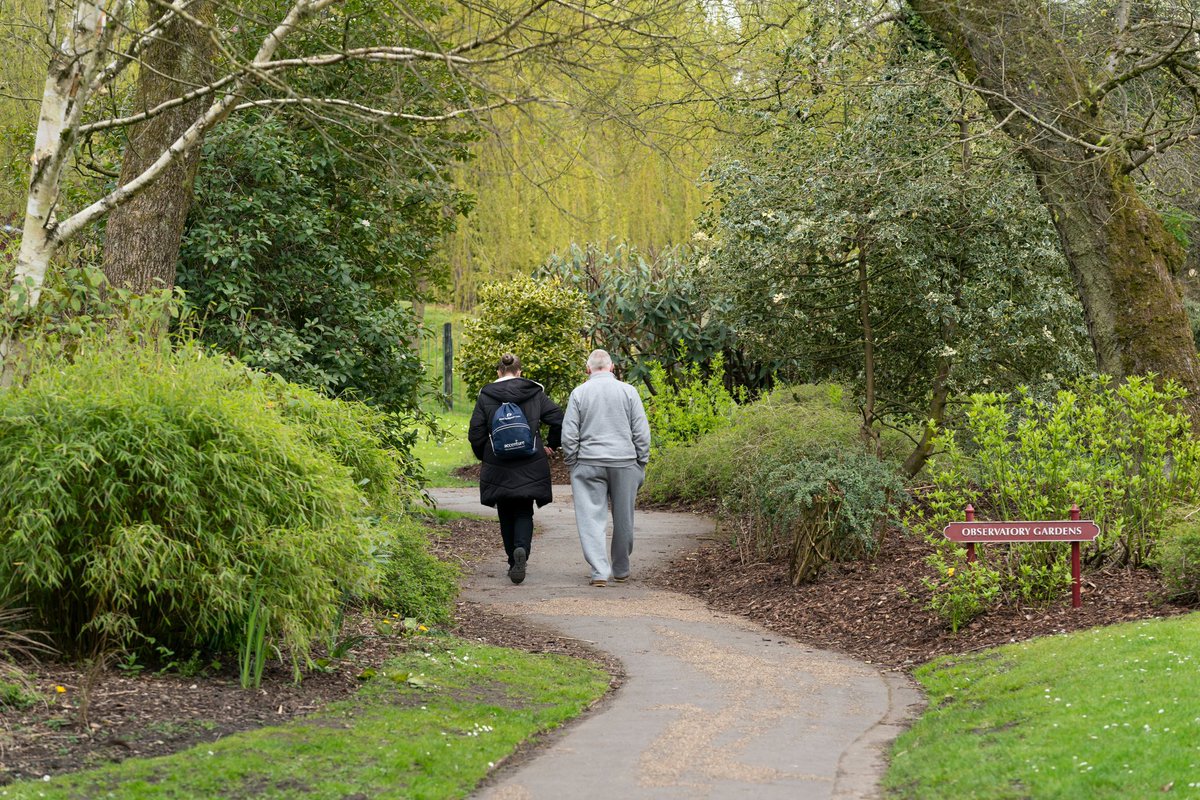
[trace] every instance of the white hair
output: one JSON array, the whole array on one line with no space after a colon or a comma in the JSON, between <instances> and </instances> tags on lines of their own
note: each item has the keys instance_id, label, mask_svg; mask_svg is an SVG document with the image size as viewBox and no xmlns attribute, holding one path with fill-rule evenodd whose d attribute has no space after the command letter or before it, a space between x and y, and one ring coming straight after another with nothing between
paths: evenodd
<instances>
[{"instance_id":1,"label":"white hair","mask_svg":"<svg viewBox=\"0 0 1200 800\"><path fill-rule=\"evenodd\" d=\"M613 366L613 362L611 357L608 352L602 349L595 349L589 355L586 366L589 370L594 371L606 370Z\"/></svg>"}]
</instances>

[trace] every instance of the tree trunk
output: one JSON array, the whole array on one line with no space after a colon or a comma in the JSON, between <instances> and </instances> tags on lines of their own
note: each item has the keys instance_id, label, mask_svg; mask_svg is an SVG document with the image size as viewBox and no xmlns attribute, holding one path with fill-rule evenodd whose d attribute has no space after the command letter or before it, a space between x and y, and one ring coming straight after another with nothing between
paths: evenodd
<instances>
[{"instance_id":1,"label":"tree trunk","mask_svg":"<svg viewBox=\"0 0 1200 800\"><path fill-rule=\"evenodd\" d=\"M0 340L0 387L12 385L22 350L16 326L20 313L37 305L48 269L63 241L55 212L61 189L61 177L72 154L78 125L88 98L92 82L106 53L114 29L121 24L122 4L98 0L76 4L69 30L61 46L53 52L47 73L31 162L30 180L21 240L7 302L8 331Z\"/></svg>"},{"instance_id":2,"label":"tree trunk","mask_svg":"<svg viewBox=\"0 0 1200 800\"><path fill-rule=\"evenodd\" d=\"M1106 127L1091 97L1087 67L1065 50L1061 33L1053 28L1042 0L914 0L910 3L950 52L960 71L972 81L1034 173L1042 197L1052 217L1077 284L1099 370L1118 378L1149 373L1176 380L1189 391L1193 419L1200 419L1200 365L1190 327L1173 275L1185 254L1154 211L1142 199L1116 156L1097 150Z\"/></svg>"},{"instance_id":3,"label":"tree trunk","mask_svg":"<svg viewBox=\"0 0 1200 800\"><path fill-rule=\"evenodd\" d=\"M113 28L120 22L110 19L110 2L80 2L76 7L70 29L61 47L53 52L45 84L35 141L22 237L9 300L18 308L32 307L37 304L48 267L61 243L55 211L61 188L61 177L71 156L80 117L87 102L92 80L104 56Z\"/></svg>"},{"instance_id":4,"label":"tree trunk","mask_svg":"<svg viewBox=\"0 0 1200 800\"><path fill-rule=\"evenodd\" d=\"M198 143L167 168L158 180L134 198L110 213L105 232L104 271L111 286L129 289L140 294L156 288L173 288L182 234L193 194L194 181L202 150ZM135 112L148 110L211 81L214 46L209 30L179 16L166 25L161 36L145 52L139 69ZM207 109L213 95L207 94L131 126L123 157L120 184L126 185L152 165ZM189 16L206 24L212 21L212 1L202 0L189 6ZM152 11L161 16L162 7L152 3Z\"/></svg>"},{"instance_id":5,"label":"tree trunk","mask_svg":"<svg viewBox=\"0 0 1200 800\"><path fill-rule=\"evenodd\" d=\"M944 419L950 393L950 378L952 367L951 356L940 356L937 362L938 366L932 385L929 412L923 426L921 438L907 457L902 467L904 475L912 479L922 470L933 450L933 439Z\"/></svg>"},{"instance_id":6,"label":"tree trunk","mask_svg":"<svg viewBox=\"0 0 1200 800\"><path fill-rule=\"evenodd\" d=\"M876 456L882 456L882 446L878 430L875 425L876 419L876 388L875 373L876 369L874 333L870 317L871 309L869 278L865 246L860 243L858 250L858 280L860 323L863 340L863 360L865 391L862 419L861 434L866 444Z\"/></svg>"}]
</instances>

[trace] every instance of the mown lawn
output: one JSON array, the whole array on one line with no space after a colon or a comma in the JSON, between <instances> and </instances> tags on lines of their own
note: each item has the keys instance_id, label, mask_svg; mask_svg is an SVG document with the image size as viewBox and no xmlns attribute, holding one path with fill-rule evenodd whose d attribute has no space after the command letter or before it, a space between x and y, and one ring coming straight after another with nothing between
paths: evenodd
<instances>
[{"instance_id":1,"label":"mown lawn","mask_svg":"<svg viewBox=\"0 0 1200 800\"><path fill-rule=\"evenodd\" d=\"M1200 617L1200 613L1183 617L1139 622L1038 639L969 655L945 657L919 669L915 677L926 687L930 706L924 715L895 745L885 784L894 798L1107 798L1200 797Z\"/></svg>"},{"instance_id":2,"label":"mown lawn","mask_svg":"<svg viewBox=\"0 0 1200 800\"><path fill-rule=\"evenodd\" d=\"M536 655L439 636L420 639L414 649L375 674L364 674L364 686L354 698L285 725L243 733L162 758L132 760L98 769L10 785L0 790L0 798L204 798L229 797L329 799L346 797L426 799L463 797L522 741L575 717L604 694L610 677L592 663L554 655Z\"/></svg>"},{"instance_id":3,"label":"mown lawn","mask_svg":"<svg viewBox=\"0 0 1200 800\"><path fill-rule=\"evenodd\" d=\"M439 413L439 420L443 433L441 438L422 434L414 449L414 454L424 467L428 485L432 487L459 487L475 485L473 481L465 481L452 475L453 469L477 462L467 440L467 431L473 406L456 405L454 411L443 411Z\"/></svg>"}]
</instances>

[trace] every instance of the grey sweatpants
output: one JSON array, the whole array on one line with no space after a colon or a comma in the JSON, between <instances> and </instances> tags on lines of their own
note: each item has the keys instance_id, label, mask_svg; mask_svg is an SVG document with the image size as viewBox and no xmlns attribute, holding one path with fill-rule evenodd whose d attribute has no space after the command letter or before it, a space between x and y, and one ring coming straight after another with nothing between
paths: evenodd
<instances>
[{"instance_id":1,"label":"grey sweatpants","mask_svg":"<svg viewBox=\"0 0 1200 800\"><path fill-rule=\"evenodd\" d=\"M635 497L644 477L643 469L637 466L615 467L576 464L571 469L571 482L577 526L584 556L591 569L591 579L610 580L614 577L624 577L630 574L629 558L633 548ZM610 561L606 545L606 533L609 501L611 501L613 526Z\"/></svg>"}]
</instances>

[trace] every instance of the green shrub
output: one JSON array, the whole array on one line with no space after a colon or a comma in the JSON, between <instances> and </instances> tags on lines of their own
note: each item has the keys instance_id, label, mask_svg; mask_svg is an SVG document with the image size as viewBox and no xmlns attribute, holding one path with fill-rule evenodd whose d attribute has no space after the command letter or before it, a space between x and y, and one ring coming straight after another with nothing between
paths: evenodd
<instances>
[{"instance_id":1,"label":"green shrub","mask_svg":"<svg viewBox=\"0 0 1200 800\"><path fill-rule=\"evenodd\" d=\"M5 677L0 677L0 707L13 710L23 710L33 707L41 700L35 689L31 680L20 675L14 675L10 670Z\"/></svg>"},{"instance_id":2,"label":"green shrub","mask_svg":"<svg viewBox=\"0 0 1200 800\"><path fill-rule=\"evenodd\" d=\"M1106 377L1072 391L1059 391L1053 401L1039 401L1024 393L1015 398L995 393L971 395L960 429L941 432L935 443L941 454L930 461L927 472L934 489L926 496L929 512L911 515L909 523L937 538L947 522L960 519L967 502L973 503L985 519L1063 519L1074 502L1101 527L1101 537L1090 547L1093 558L1122 564L1141 565L1151 550L1173 504L1194 499L1200 487L1200 444L1193 438L1190 421L1181 404L1185 391L1170 381L1160 389L1149 379L1135 377L1115 387ZM1045 549L1046 553L1061 559L1062 548Z\"/></svg>"},{"instance_id":3,"label":"green shrub","mask_svg":"<svg viewBox=\"0 0 1200 800\"><path fill-rule=\"evenodd\" d=\"M1151 558L1174 503L1194 499L1200 483L1200 445L1192 438L1190 421L1180 404L1184 392L1171 382L1157 389L1151 380L1135 377L1115 387L1106 377L1072 391L1059 391L1053 400L1039 400L1024 392L1015 398L995 393L971 395L959 429L940 432L935 444L941 453L931 460L926 473L933 486L905 518L910 527L925 534L938 551L928 561L940 576L948 568L966 565L959 547L946 541L941 532L949 521L961 520L966 503L975 505L979 519L1015 520L1065 519L1073 502L1102 528L1096 543L1083 546L1092 561L1139 565ZM995 572L998 591L992 593L990 580L978 585L989 590L979 601L985 604L1001 597L1015 602L1046 601L1062 595L1069 583L1069 548L1061 544L1016 543L977 548L978 563ZM935 605L951 609L942 613L954 628L954 619L968 616L952 608L966 601L943 595L968 593L973 585L964 577L950 585L940 577L932 584Z\"/></svg>"},{"instance_id":4,"label":"green shrub","mask_svg":"<svg viewBox=\"0 0 1200 800\"><path fill-rule=\"evenodd\" d=\"M778 389L755 402L737 409L730 424L702 437L692 445L668 447L651 458L644 493L653 502L733 503L741 499L743 484L767 465L782 466L830 449L859 452L864 450L860 432L861 418L846 405L842 390L837 385L810 385ZM884 443L886 454L892 459L905 451L905 442L898 436L885 431Z\"/></svg>"},{"instance_id":5,"label":"green shrub","mask_svg":"<svg viewBox=\"0 0 1200 800\"><path fill-rule=\"evenodd\" d=\"M279 398L239 366L186 346L174 353L142 349L86 350L71 364L45 365L23 386L0 393L0 475L6 490L0 498L0 589L33 608L34 622L75 653L103 642L111 646L150 641L180 652L196 647L229 648L239 640L256 592L268 610L271 639L303 655L312 639L328 630L343 593L364 593L374 578L372 529L360 519L369 508L349 469L311 443L312 429L289 424L276 407Z\"/></svg>"},{"instance_id":6,"label":"green shrub","mask_svg":"<svg viewBox=\"0 0 1200 800\"><path fill-rule=\"evenodd\" d=\"M450 621L453 601L457 594L459 572L454 566L438 560L428 552L428 532L420 523L419 518L409 517L388 528L376 554L381 573L378 588L370 597L372 603L406 617L429 623L445 623Z\"/></svg>"},{"instance_id":7,"label":"green shrub","mask_svg":"<svg viewBox=\"0 0 1200 800\"><path fill-rule=\"evenodd\" d=\"M542 384L547 394L564 407L570 391L584 380L588 347L582 333L587 327L588 313L585 296L577 290L551 278L536 281L529 278L516 278L507 282L488 284L480 289L475 319L465 322L462 343L457 359L458 367L469 396L473 398L484 385L496 379L496 364L505 352L515 353L522 361L524 376Z\"/></svg>"},{"instance_id":8,"label":"green shrub","mask_svg":"<svg viewBox=\"0 0 1200 800\"><path fill-rule=\"evenodd\" d=\"M409 344L418 334L418 322L408 301L422 293L422 282L439 283L438 253L443 238L465 206L466 197L438 177L448 155L440 146L422 150L422 158L392 162L386 180L378 176L378 163L356 148L339 147L336 137L349 134L351 129L323 130L285 114L250 115L237 115L206 136L179 256L178 285L186 291L186 303L203 322L197 337L248 364L334 396L351 396L393 411L410 410L418 405L425 368Z\"/></svg>"},{"instance_id":9,"label":"green shrub","mask_svg":"<svg viewBox=\"0 0 1200 800\"><path fill-rule=\"evenodd\" d=\"M786 555L793 584L815 581L825 563L861 558L873 554L878 548L880 534L894 500L903 490L902 480L896 470L868 453L827 451L780 465L769 462L749 476L736 509L743 521L743 530L750 540L744 543L761 556Z\"/></svg>"},{"instance_id":10,"label":"green shrub","mask_svg":"<svg viewBox=\"0 0 1200 800\"><path fill-rule=\"evenodd\" d=\"M924 586L932 592L928 607L949 624L952 632L957 632L959 628L988 609L1001 591L1001 574L980 561L968 564L966 550L962 548L954 548L947 553L946 549L936 551L927 562L935 569L935 579L923 579Z\"/></svg>"},{"instance_id":11,"label":"green shrub","mask_svg":"<svg viewBox=\"0 0 1200 800\"><path fill-rule=\"evenodd\" d=\"M654 445L660 448L672 445L693 443L700 438L728 424L737 406L735 399L724 387L724 362L721 354L713 358L711 371L707 379L702 375L700 365L695 363L682 369L682 378L673 384L668 380L665 368L657 362L650 365L650 380L658 392L645 398L646 411Z\"/></svg>"},{"instance_id":12,"label":"green shrub","mask_svg":"<svg viewBox=\"0 0 1200 800\"><path fill-rule=\"evenodd\" d=\"M1152 557L1152 563L1161 571L1162 579L1167 598L1185 602L1200 602L1200 517L1193 511L1167 527L1160 535L1157 548Z\"/></svg>"}]
</instances>

